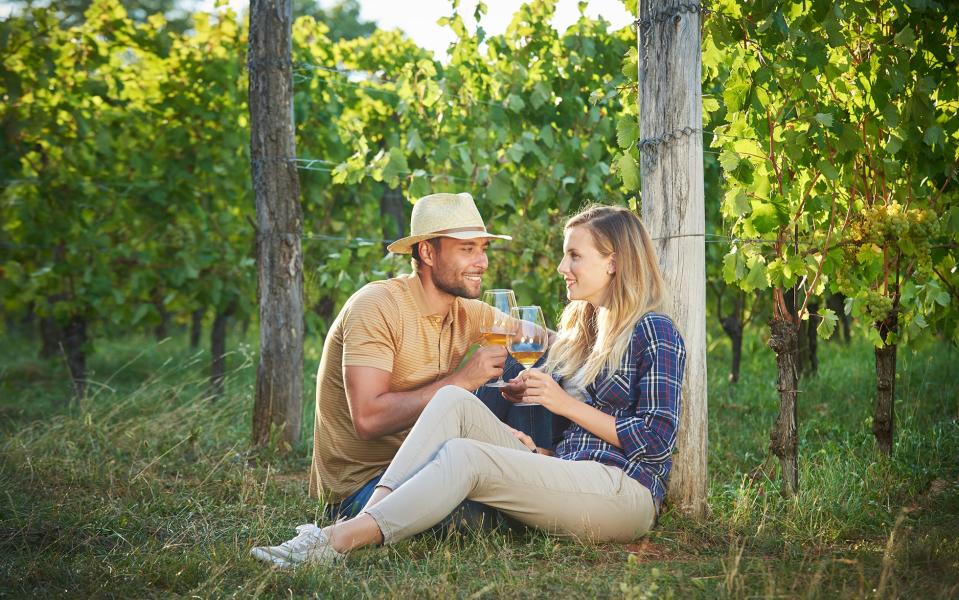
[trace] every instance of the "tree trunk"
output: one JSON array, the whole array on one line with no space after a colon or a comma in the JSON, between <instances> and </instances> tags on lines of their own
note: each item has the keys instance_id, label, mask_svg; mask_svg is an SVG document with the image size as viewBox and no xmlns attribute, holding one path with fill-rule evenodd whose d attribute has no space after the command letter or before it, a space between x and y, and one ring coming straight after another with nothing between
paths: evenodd
<instances>
[{"instance_id":1,"label":"tree trunk","mask_svg":"<svg viewBox=\"0 0 959 600\"><path fill-rule=\"evenodd\" d=\"M803 365L805 375L815 375L818 371L818 337L817 328L813 325L812 321L808 319L804 322L805 326L806 345L808 362ZM820 306L819 302L810 301L808 307L810 314L818 314Z\"/></svg>"},{"instance_id":2,"label":"tree trunk","mask_svg":"<svg viewBox=\"0 0 959 600\"><path fill-rule=\"evenodd\" d=\"M296 155L293 118L291 44L292 0L252 0L250 8L249 61L249 98L251 121L251 161L257 218L257 256L260 346L253 419L253 442L258 445L268 444L271 431L278 428L282 433L283 449L292 447L300 437L303 384L303 280L301 250L302 214L298 176L294 159Z\"/></svg>"},{"instance_id":3,"label":"tree trunk","mask_svg":"<svg viewBox=\"0 0 959 600\"><path fill-rule=\"evenodd\" d=\"M159 342L169 337L169 326L171 318L171 313L162 307L157 307L160 315L160 320L155 327L154 332L155 339Z\"/></svg>"},{"instance_id":4,"label":"tree trunk","mask_svg":"<svg viewBox=\"0 0 959 600\"><path fill-rule=\"evenodd\" d=\"M160 320L153 329L153 335L159 343L161 342L170 336L170 312L163 303L163 299L153 304L160 315Z\"/></svg>"},{"instance_id":5,"label":"tree trunk","mask_svg":"<svg viewBox=\"0 0 959 600\"><path fill-rule=\"evenodd\" d=\"M809 319L799 321L798 330L796 363L799 377L815 374L818 368L818 363L816 337L816 329ZM796 315L802 302L798 297L798 289L794 287L785 290L783 295L789 314ZM808 309L810 313L817 313L818 305L810 300Z\"/></svg>"},{"instance_id":6,"label":"tree trunk","mask_svg":"<svg viewBox=\"0 0 959 600\"><path fill-rule=\"evenodd\" d=\"M799 328L781 314L776 314L769 322L771 336L768 345L776 354L778 373L777 387L780 399L780 410L771 437L770 449L780 460L783 483L780 494L788 498L799 493L798 468L797 400L798 374L797 356Z\"/></svg>"},{"instance_id":7,"label":"tree trunk","mask_svg":"<svg viewBox=\"0 0 959 600\"><path fill-rule=\"evenodd\" d=\"M228 321L234 310L235 304L231 304L225 309L216 311L211 330L210 338L211 352L211 371L210 380L211 392L215 400L221 397L223 392L226 368L226 342Z\"/></svg>"},{"instance_id":8,"label":"tree trunk","mask_svg":"<svg viewBox=\"0 0 959 600\"><path fill-rule=\"evenodd\" d=\"M721 324L724 331L730 339L732 348L732 352L730 370L728 378L731 383L738 383L741 367L742 348L743 338L743 319L742 321L744 299L742 291L735 291L734 308L733 312L722 319Z\"/></svg>"},{"instance_id":9,"label":"tree trunk","mask_svg":"<svg viewBox=\"0 0 959 600\"><path fill-rule=\"evenodd\" d=\"M826 301L826 306L835 312L839 320L841 327L838 332L834 332L830 340L838 340L845 344L849 344L851 336L849 315L845 313L845 297L839 293L834 293L829 295Z\"/></svg>"},{"instance_id":10,"label":"tree trunk","mask_svg":"<svg viewBox=\"0 0 959 600\"><path fill-rule=\"evenodd\" d=\"M86 319L81 316L72 316L63 329L62 345L72 382L73 392L76 397L82 397L85 391L86 349L87 336L86 331Z\"/></svg>"},{"instance_id":11,"label":"tree trunk","mask_svg":"<svg viewBox=\"0 0 959 600\"><path fill-rule=\"evenodd\" d=\"M39 330L41 338L41 348L39 353L39 357L45 359L49 359L58 355L60 350L60 345L63 335L62 330L54 317L50 316L46 316L39 319Z\"/></svg>"},{"instance_id":12,"label":"tree trunk","mask_svg":"<svg viewBox=\"0 0 959 600\"><path fill-rule=\"evenodd\" d=\"M887 344L875 350L875 358L877 381L876 399L873 423L873 432L881 452L886 455L891 455L894 436L894 411L897 344ZM893 312L883 321L877 322L875 326L884 341L889 340L889 335L898 332L898 312Z\"/></svg>"},{"instance_id":13,"label":"tree trunk","mask_svg":"<svg viewBox=\"0 0 959 600\"><path fill-rule=\"evenodd\" d=\"M198 349L200 340L202 333L202 325L203 319L206 309L202 307L194 310L191 314L190 341L190 349Z\"/></svg>"},{"instance_id":14,"label":"tree trunk","mask_svg":"<svg viewBox=\"0 0 959 600\"><path fill-rule=\"evenodd\" d=\"M65 294L53 294L46 297L46 308L47 316L40 317L38 321L41 340L41 348L39 354L39 358L48 359L56 357L61 354L61 346L64 336L63 328L52 314L53 307L56 303L66 299Z\"/></svg>"},{"instance_id":15,"label":"tree trunk","mask_svg":"<svg viewBox=\"0 0 959 600\"><path fill-rule=\"evenodd\" d=\"M638 30L640 113L641 186L643 218L653 238L671 295L664 305L665 310L674 320L686 343L687 361L682 400L683 404L668 497L680 510L694 517L704 517L707 509L707 423L705 289L705 220L702 139L701 48L700 13L688 11L688 6L679 0L641 0Z\"/></svg>"},{"instance_id":16,"label":"tree trunk","mask_svg":"<svg viewBox=\"0 0 959 600\"><path fill-rule=\"evenodd\" d=\"M399 188L385 188L380 200L381 233L383 238L383 252L393 240L405 237L405 224L408 219L405 214L404 207L407 201Z\"/></svg>"}]
</instances>

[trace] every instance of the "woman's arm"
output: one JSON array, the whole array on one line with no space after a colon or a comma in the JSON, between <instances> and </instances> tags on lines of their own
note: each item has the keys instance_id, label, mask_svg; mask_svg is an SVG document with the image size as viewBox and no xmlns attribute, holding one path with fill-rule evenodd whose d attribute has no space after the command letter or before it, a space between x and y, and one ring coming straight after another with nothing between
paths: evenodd
<instances>
[{"instance_id":1,"label":"woman's arm","mask_svg":"<svg viewBox=\"0 0 959 600\"><path fill-rule=\"evenodd\" d=\"M681 339L668 318L658 315L651 318L644 318L637 328L631 360L639 380L633 392L631 414L616 418L570 396L549 376L533 369L525 373L527 389L524 400L543 404L551 412L564 416L605 441L623 450L629 459L642 459L648 462L661 462L671 455L679 419L681 388L685 362L685 350Z\"/></svg>"},{"instance_id":2,"label":"woman's arm","mask_svg":"<svg viewBox=\"0 0 959 600\"><path fill-rule=\"evenodd\" d=\"M682 339L668 318L661 315L655 315L641 320L637 327L633 344L636 355L635 363L639 377L633 392L634 410L632 414L616 418L616 429L621 448L629 459L655 463L667 460L672 453L679 421L682 382L685 364L685 350Z\"/></svg>"},{"instance_id":3,"label":"woman's arm","mask_svg":"<svg viewBox=\"0 0 959 600\"><path fill-rule=\"evenodd\" d=\"M609 443L622 448L617 434L616 419L612 416L605 413L572 397L550 376L536 369L527 370L521 377L525 378L526 388L522 401L539 403L545 407L551 412L566 418Z\"/></svg>"}]
</instances>

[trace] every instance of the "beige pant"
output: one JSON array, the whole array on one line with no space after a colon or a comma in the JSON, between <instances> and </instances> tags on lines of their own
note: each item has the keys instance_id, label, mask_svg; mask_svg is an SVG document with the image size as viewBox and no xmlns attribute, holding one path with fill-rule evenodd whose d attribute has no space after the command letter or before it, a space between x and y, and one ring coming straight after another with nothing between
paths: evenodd
<instances>
[{"instance_id":1,"label":"beige pant","mask_svg":"<svg viewBox=\"0 0 959 600\"><path fill-rule=\"evenodd\" d=\"M596 541L630 541L646 533L654 524L655 508L650 491L620 469L591 461L569 461L534 453L515 438L478 398L459 387L448 386L439 390L428 404L381 479L380 484L395 491L376 505L363 511L376 521L387 543L399 541L429 528L442 520L466 498L491 506L525 524L556 534Z\"/></svg>"}]
</instances>

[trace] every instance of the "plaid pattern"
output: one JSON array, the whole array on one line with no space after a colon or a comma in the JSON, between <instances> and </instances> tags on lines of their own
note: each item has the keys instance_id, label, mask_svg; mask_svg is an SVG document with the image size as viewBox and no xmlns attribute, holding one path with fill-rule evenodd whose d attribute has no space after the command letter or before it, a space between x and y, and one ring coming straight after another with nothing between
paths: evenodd
<instances>
[{"instance_id":1,"label":"plaid pattern","mask_svg":"<svg viewBox=\"0 0 959 600\"><path fill-rule=\"evenodd\" d=\"M658 508L663 499L671 466L680 412L681 392L686 353L683 341L669 317L656 313L647 313L636 324L632 338L618 369L610 375L605 369L583 390L579 390L587 403L616 418L616 429L622 449L615 447L574 423L567 428L555 454L564 460L591 460L620 468L649 489Z\"/></svg>"}]
</instances>

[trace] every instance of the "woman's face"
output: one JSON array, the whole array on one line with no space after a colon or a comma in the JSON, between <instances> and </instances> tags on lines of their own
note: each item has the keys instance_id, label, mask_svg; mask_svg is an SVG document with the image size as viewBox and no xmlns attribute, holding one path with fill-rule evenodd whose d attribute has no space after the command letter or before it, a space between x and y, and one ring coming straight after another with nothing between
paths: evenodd
<instances>
[{"instance_id":1,"label":"woman's face","mask_svg":"<svg viewBox=\"0 0 959 600\"><path fill-rule=\"evenodd\" d=\"M584 300L596 306L601 306L614 269L613 255L603 256L596 247L591 233L586 227L576 226L567 229L565 233L563 258L557 269L566 282L568 300Z\"/></svg>"}]
</instances>

